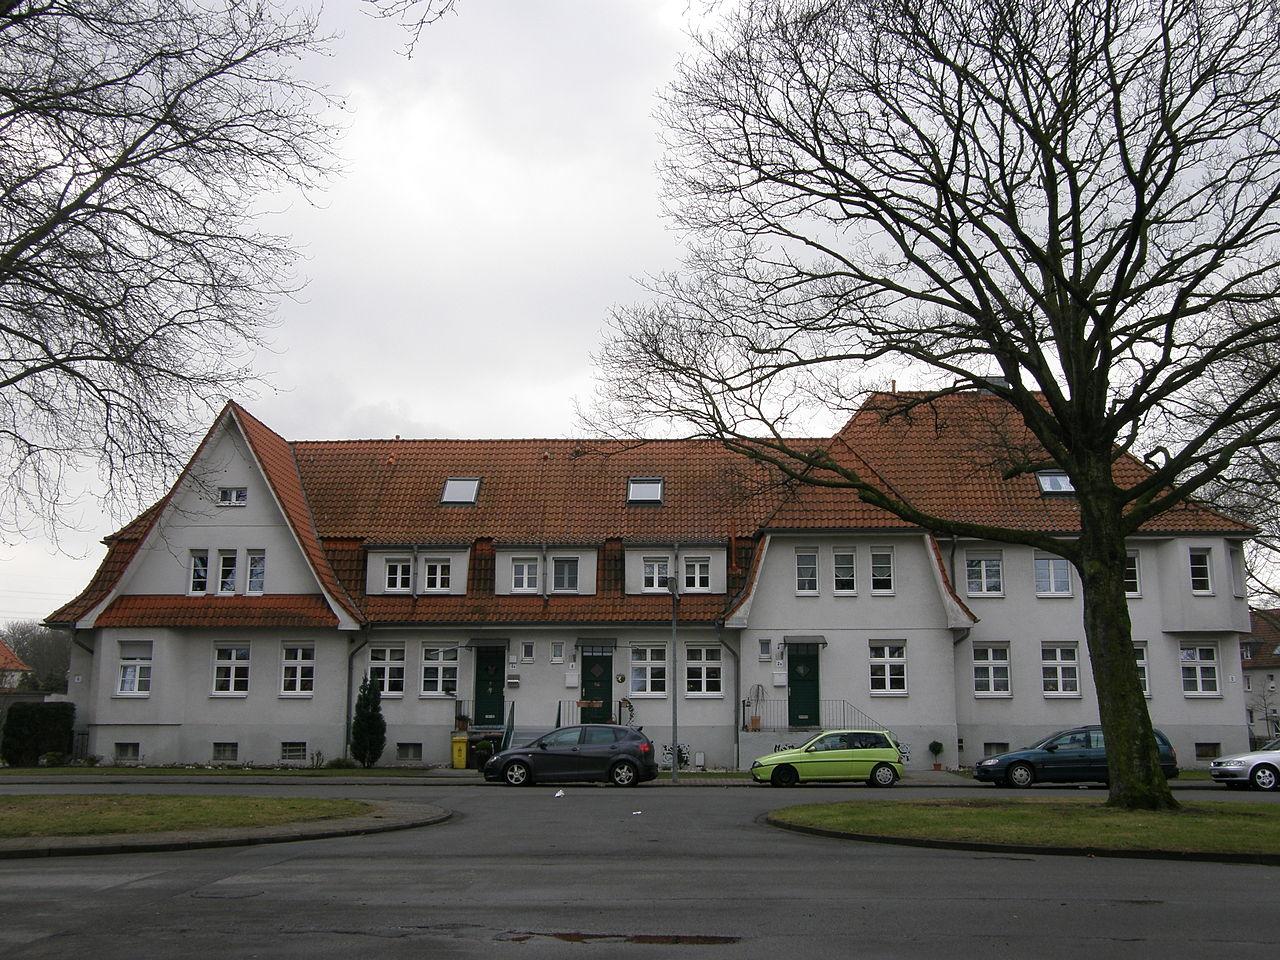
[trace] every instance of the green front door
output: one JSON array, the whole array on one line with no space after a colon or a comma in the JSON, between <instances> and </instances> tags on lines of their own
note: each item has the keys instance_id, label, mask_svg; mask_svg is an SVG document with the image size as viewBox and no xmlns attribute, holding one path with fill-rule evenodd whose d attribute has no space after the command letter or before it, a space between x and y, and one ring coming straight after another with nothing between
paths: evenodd
<instances>
[{"instance_id":1,"label":"green front door","mask_svg":"<svg viewBox=\"0 0 1280 960\"><path fill-rule=\"evenodd\" d=\"M789 644L787 648L788 666L788 722L791 727L814 727L819 725L819 644Z\"/></svg>"},{"instance_id":2,"label":"green front door","mask_svg":"<svg viewBox=\"0 0 1280 960\"><path fill-rule=\"evenodd\" d=\"M475 689L475 712L474 723L478 726L490 727L503 725L506 650L502 647L480 647L475 650L476 662Z\"/></svg>"},{"instance_id":3,"label":"green front door","mask_svg":"<svg viewBox=\"0 0 1280 960\"><path fill-rule=\"evenodd\" d=\"M584 723L608 723L612 721L612 650L583 647L582 652L582 675L580 721Z\"/></svg>"}]
</instances>

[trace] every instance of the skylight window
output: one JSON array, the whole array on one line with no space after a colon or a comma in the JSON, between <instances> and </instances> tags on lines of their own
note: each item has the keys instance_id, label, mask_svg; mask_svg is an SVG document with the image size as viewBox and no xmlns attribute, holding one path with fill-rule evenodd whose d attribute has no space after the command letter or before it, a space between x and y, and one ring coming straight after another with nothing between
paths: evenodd
<instances>
[{"instance_id":1,"label":"skylight window","mask_svg":"<svg viewBox=\"0 0 1280 960\"><path fill-rule=\"evenodd\" d=\"M636 478L629 478L628 493L628 503L661 503L663 498L663 478Z\"/></svg>"},{"instance_id":2,"label":"skylight window","mask_svg":"<svg viewBox=\"0 0 1280 960\"><path fill-rule=\"evenodd\" d=\"M1056 470L1037 471L1036 476L1041 492L1049 494L1070 494L1076 492L1071 479L1065 472Z\"/></svg>"},{"instance_id":3,"label":"skylight window","mask_svg":"<svg viewBox=\"0 0 1280 960\"><path fill-rule=\"evenodd\" d=\"M481 478L448 478L445 483L441 499L441 503L464 504L475 504Z\"/></svg>"}]
</instances>

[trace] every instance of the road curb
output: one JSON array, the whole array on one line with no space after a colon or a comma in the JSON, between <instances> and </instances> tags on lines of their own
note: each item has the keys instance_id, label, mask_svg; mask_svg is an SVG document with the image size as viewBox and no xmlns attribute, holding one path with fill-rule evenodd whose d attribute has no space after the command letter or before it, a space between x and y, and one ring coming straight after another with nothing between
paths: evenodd
<instances>
[{"instance_id":1,"label":"road curb","mask_svg":"<svg viewBox=\"0 0 1280 960\"><path fill-rule=\"evenodd\" d=\"M449 819L453 812L431 804L406 803L399 801L364 801L372 804L373 810L360 816L301 822L254 828L229 828L205 831L173 831L148 835L136 834L89 837L60 837L0 840L0 860L130 853L145 853L242 846L366 835L429 826Z\"/></svg>"},{"instance_id":2,"label":"road curb","mask_svg":"<svg viewBox=\"0 0 1280 960\"><path fill-rule=\"evenodd\" d=\"M793 832L832 839L936 849L1003 854L1017 854L1067 856L1094 858L1192 861L1271 866L1280 866L1280 855L1266 854L1220 854L1168 851L1121 850L1085 847L1060 847L956 841L860 834L792 824L776 819L773 814L767 814L764 819L771 826Z\"/></svg>"}]
</instances>

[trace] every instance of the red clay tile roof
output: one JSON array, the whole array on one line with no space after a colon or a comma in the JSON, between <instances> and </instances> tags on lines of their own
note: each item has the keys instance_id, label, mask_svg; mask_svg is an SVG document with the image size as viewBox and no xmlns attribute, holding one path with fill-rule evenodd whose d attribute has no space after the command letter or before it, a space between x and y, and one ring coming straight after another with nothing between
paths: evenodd
<instances>
[{"instance_id":1,"label":"red clay tile roof","mask_svg":"<svg viewBox=\"0 0 1280 960\"><path fill-rule=\"evenodd\" d=\"M547 597L521 595L503 596L370 596L365 599L365 613L371 623L431 622L444 624L491 623L561 623L588 624L628 623L671 624L671 601L669 595L597 595L583 596L554 595ZM724 595L684 594L678 602L679 623L712 623L722 615L729 598Z\"/></svg>"},{"instance_id":2,"label":"red clay tile roof","mask_svg":"<svg viewBox=\"0 0 1280 960\"><path fill-rule=\"evenodd\" d=\"M0 671L11 672L9 671L28 672L32 669L21 660L3 640L0 640Z\"/></svg>"},{"instance_id":3,"label":"red clay tile roof","mask_svg":"<svg viewBox=\"0 0 1280 960\"><path fill-rule=\"evenodd\" d=\"M337 627L338 620L322 595L279 595L222 597L216 596L132 595L121 596L112 601L97 619L97 627L176 627L209 628L264 627L278 628Z\"/></svg>"},{"instance_id":4,"label":"red clay tile roof","mask_svg":"<svg viewBox=\"0 0 1280 960\"><path fill-rule=\"evenodd\" d=\"M1243 640L1253 645L1255 651L1253 657L1242 660L1242 669L1259 669L1280 668L1280 610L1274 609L1263 610L1251 609L1251 635Z\"/></svg>"}]
</instances>

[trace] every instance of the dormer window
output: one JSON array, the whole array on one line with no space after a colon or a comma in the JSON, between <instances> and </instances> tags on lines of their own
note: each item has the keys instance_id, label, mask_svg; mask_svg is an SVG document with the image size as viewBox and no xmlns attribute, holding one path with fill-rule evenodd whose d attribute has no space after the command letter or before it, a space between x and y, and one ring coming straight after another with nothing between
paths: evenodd
<instances>
[{"instance_id":1,"label":"dormer window","mask_svg":"<svg viewBox=\"0 0 1280 960\"><path fill-rule=\"evenodd\" d=\"M247 504L247 487L219 487L217 492L218 494L217 504L221 507L241 507Z\"/></svg>"},{"instance_id":2,"label":"dormer window","mask_svg":"<svg viewBox=\"0 0 1280 960\"><path fill-rule=\"evenodd\" d=\"M441 498L441 504L475 504L477 497L480 478L448 478L445 482Z\"/></svg>"},{"instance_id":3,"label":"dormer window","mask_svg":"<svg viewBox=\"0 0 1280 960\"><path fill-rule=\"evenodd\" d=\"M1036 472L1036 477L1041 492L1047 494L1074 494L1075 490L1072 480L1063 470L1045 470Z\"/></svg>"},{"instance_id":4,"label":"dormer window","mask_svg":"<svg viewBox=\"0 0 1280 960\"><path fill-rule=\"evenodd\" d=\"M661 503L663 499L663 478L638 478L634 477L629 479L628 488L628 503Z\"/></svg>"}]
</instances>

